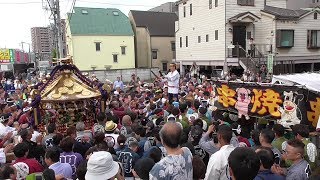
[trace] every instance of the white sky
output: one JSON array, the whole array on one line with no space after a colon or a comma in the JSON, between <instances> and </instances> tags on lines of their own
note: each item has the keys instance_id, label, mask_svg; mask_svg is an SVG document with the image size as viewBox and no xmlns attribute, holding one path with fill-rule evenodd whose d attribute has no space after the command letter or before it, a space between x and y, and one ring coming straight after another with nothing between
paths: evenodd
<instances>
[{"instance_id":1,"label":"white sky","mask_svg":"<svg viewBox=\"0 0 320 180\"><path fill-rule=\"evenodd\" d=\"M50 14L43 9L43 4L46 5L47 0L0 0L0 18L1 22L0 29L0 48L16 48L21 49L21 41L31 43L31 33L30 31L31 27L43 26L47 26L50 22L49 18ZM116 8L120 9L123 13L127 15L130 10L147 10L166 2L174 2L171 0L76 0L75 7L95 7L112 8ZM67 12L69 12L71 8L73 0L60 0L61 17L64 18ZM24 49L27 50L28 46L24 44Z\"/></svg>"}]
</instances>

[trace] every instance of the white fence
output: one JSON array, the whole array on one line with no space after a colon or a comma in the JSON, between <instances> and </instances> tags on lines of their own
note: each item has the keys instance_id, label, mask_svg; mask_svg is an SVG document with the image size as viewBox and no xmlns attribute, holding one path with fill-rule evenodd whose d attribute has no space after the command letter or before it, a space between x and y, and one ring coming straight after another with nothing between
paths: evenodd
<instances>
[{"instance_id":1,"label":"white fence","mask_svg":"<svg viewBox=\"0 0 320 180\"><path fill-rule=\"evenodd\" d=\"M153 80L155 77L151 71L152 71L156 74L159 75L159 68L137 68L133 69L127 69L109 70L83 71L81 72L88 72L91 78L92 73L93 74L95 74L98 79L102 82L103 82L107 79L108 79L113 82L115 81L117 77L121 77L122 81L124 82L128 82L131 80L131 76L133 73L138 77L140 77L140 80L145 81Z\"/></svg>"}]
</instances>

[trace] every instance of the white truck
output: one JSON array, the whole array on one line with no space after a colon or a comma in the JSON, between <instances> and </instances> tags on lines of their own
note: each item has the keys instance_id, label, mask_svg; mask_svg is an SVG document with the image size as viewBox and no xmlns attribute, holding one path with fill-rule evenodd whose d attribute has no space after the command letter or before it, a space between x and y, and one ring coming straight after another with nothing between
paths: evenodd
<instances>
[{"instance_id":1,"label":"white truck","mask_svg":"<svg viewBox=\"0 0 320 180\"><path fill-rule=\"evenodd\" d=\"M39 61L38 64L39 73L41 74L45 74L50 73L49 70L49 69L51 66L51 65L50 61Z\"/></svg>"}]
</instances>

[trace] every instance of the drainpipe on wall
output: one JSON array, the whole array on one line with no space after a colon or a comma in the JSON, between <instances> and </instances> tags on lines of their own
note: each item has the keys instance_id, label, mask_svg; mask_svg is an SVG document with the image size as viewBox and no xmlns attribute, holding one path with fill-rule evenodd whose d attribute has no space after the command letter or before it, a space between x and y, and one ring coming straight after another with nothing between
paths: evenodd
<instances>
[{"instance_id":1,"label":"drainpipe on wall","mask_svg":"<svg viewBox=\"0 0 320 180\"><path fill-rule=\"evenodd\" d=\"M151 38L150 33L147 27L146 29L149 35L149 42L150 46L149 51L150 55L149 53L149 57L151 61L149 62L148 61L148 66L149 64L150 63L150 68L154 67L153 66L153 62L152 61L153 61L152 54L152 49Z\"/></svg>"},{"instance_id":2,"label":"drainpipe on wall","mask_svg":"<svg viewBox=\"0 0 320 180\"><path fill-rule=\"evenodd\" d=\"M224 43L225 49L225 59L223 68L223 72L226 73L228 72L227 59L227 51L226 42L227 44L226 39L226 35L227 31L226 28L227 30L226 26L227 28L226 15L226 11L227 13L226 8L226 0L225 0L224 4L225 2L225 13L224 11L225 17L225 45Z\"/></svg>"}]
</instances>

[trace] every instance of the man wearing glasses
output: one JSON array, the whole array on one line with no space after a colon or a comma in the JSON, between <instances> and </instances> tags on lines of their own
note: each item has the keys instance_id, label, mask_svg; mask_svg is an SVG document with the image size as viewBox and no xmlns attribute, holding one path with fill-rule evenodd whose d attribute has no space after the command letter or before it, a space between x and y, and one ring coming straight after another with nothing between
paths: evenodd
<instances>
[{"instance_id":1,"label":"man wearing glasses","mask_svg":"<svg viewBox=\"0 0 320 180\"><path fill-rule=\"evenodd\" d=\"M296 139L292 139L287 142L286 148L283 155L284 159L292 161L294 163L286 170L281 168L277 165L274 165L273 170L273 172L282 175L286 175L286 180L297 180L295 179L303 180L308 180L311 174L311 169L309 164L304 158L304 147L305 147L304 143L300 140Z\"/></svg>"}]
</instances>

